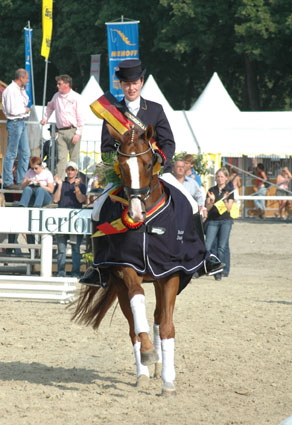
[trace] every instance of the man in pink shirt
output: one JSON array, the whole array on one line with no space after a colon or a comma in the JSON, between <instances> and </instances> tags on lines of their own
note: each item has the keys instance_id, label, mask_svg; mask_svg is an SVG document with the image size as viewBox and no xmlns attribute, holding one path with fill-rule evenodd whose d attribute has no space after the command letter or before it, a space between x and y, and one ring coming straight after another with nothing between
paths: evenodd
<instances>
[{"instance_id":1,"label":"man in pink shirt","mask_svg":"<svg viewBox=\"0 0 292 425\"><path fill-rule=\"evenodd\" d=\"M64 179L66 174L65 171L68 160L78 163L78 159L80 150L80 145L85 116L82 96L73 90L72 89L72 78L68 75L64 74L56 77L58 91L47 105L46 111L41 122L42 125L46 124L54 110L55 112L57 129L58 133L57 143L58 157L56 172L61 179Z\"/></svg>"}]
</instances>

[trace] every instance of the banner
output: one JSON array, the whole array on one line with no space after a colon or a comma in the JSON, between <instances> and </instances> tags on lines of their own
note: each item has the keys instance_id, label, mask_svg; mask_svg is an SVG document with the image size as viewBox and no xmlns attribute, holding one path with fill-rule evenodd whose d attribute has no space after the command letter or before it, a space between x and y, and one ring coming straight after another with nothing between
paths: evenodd
<instances>
[{"instance_id":1,"label":"banner","mask_svg":"<svg viewBox=\"0 0 292 425\"><path fill-rule=\"evenodd\" d=\"M45 57L45 59L48 59L50 53L51 41L52 34L53 16L53 1L51 0L42 0L42 26L43 36L41 50L41 56Z\"/></svg>"},{"instance_id":2,"label":"banner","mask_svg":"<svg viewBox=\"0 0 292 425\"><path fill-rule=\"evenodd\" d=\"M28 82L25 87L26 92L29 97L29 101L28 106L29 108L34 102L33 90L32 86L33 84L32 69L32 58L31 54L32 50L31 48L32 44L32 29L28 28L24 28L25 52L25 69L28 73L29 78Z\"/></svg>"},{"instance_id":3,"label":"banner","mask_svg":"<svg viewBox=\"0 0 292 425\"><path fill-rule=\"evenodd\" d=\"M131 21L129 22L112 22L106 23L107 27L108 50L109 64L109 72L110 92L120 101L123 97L123 93L120 87L119 81L114 72L118 69L118 63L127 59L139 59L139 46L138 27L139 21Z\"/></svg>"},{"instance_id":4,"label":"banner","mask_svg":"<svg viewBox=\"0 0 292 425\"><path fill-rule=\"evenodd\" d=\"M100 61L101 55L99 54L94 54L96 55L91 55L91 61L90 76L92 76L93 75L98 83L100 82Z\"/></svg>"}]
</instances>

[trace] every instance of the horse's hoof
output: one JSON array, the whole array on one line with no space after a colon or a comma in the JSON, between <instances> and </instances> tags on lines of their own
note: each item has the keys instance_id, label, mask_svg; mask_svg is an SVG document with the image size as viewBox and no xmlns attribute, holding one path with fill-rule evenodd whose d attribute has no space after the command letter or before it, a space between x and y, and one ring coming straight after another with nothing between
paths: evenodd
<instances>
[{"instance_id":1,"label":"horse's hoof","mask_svg":"<svg viewBox=\"0 0 292 425\"><path fill-rule=\"evenodd\" d=\"M154 378L158 379L161 378L162 368L162 363L155 363L154 376Z\"/></svg>"},{"instance_id":2,"label":"horse's hoof","mask_svg":"<svg viewBox=\"0 0 292 425\"><path fill-rule=\"evenodd\" d=\"M141 375L137 378L136 387L140 389L144 389L148 388L149 384L149 377L145 375Z\"/></svg>"},{"instance_id":3,"label":"horse's hoof","mask_svg":"<svg viewBox=\"0 0 292 425\"><path fill-rule=\"evenodd\" d=\"M154 363L156 363L159 359L159 357L155 349L153 349L145 352L141 352L141 362L144 366L148 366Z\"/></svg>"},{"instance_id":4,"label":"horse's hoof","mask_svg":"<svg viewBox=\"0 0 292 425\"><path fill-rule=\"evenodd\" d=\"M175 385L171 382L166 382L163 384L162 391L161 395L164 396L176 396L176 392Z\"/></svg>"}]
</instances>

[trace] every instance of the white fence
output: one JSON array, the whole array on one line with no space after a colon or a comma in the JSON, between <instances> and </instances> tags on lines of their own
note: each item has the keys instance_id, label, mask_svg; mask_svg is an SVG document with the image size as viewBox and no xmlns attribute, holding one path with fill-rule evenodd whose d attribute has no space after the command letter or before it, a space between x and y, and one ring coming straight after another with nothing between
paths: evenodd
<instances>
[{"instance_id":1,"label":"white fence","mask_svg":"<svg viewBox=\"0 0 292 425\"><path fill-rule=\"evenodd\" d=\"M65 278L52 277L53 234L91 234L91 209L80 209L80 210L60 208L53 209L49 208L5 208L0 208L0 233L12 233L41 234L41 248L40 252L41 260L41 276L28 276L0 275L0 298L12 298L34 300L44 300L51 301L68 302L73 299L74 293L78 282L76 278Z\"/></svg>"}]
</instances>

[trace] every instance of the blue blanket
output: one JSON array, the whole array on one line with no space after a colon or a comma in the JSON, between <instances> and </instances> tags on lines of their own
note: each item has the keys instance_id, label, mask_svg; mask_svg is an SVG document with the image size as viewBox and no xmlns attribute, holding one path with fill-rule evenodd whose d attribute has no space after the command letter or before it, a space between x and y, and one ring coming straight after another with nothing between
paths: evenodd
<instances>
[{"instance_id":1,"label":"blue blanket","mask_svg":"<svg viewBox=\"0 0 292 425\"><path fill-rule=\"evenodd\" d=\"M131 230L124 233L104 236L92 239L95 245L94 266L107 267L111 265L125 265L134 268L138 274L150 274L157 279L178 272L180 275L180 292L189 282L196 271L201 267L206 256L206 249L204 244L200 239L194 227L192 208L185 196L179 190L163 181L164 188L168 198L164 206L145 221L146 226L152 226L166 228L165 233L161 235L149 233L145 229ZM99 223L109 222L121 217L123 207L120 203L112 202L109 197L102 207Z\"/></svg>"}]
</instances>

